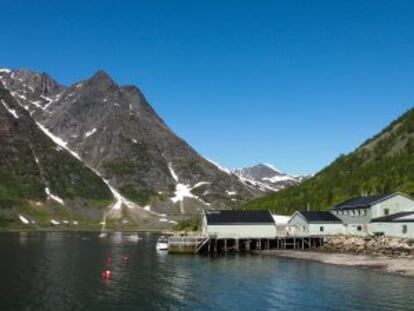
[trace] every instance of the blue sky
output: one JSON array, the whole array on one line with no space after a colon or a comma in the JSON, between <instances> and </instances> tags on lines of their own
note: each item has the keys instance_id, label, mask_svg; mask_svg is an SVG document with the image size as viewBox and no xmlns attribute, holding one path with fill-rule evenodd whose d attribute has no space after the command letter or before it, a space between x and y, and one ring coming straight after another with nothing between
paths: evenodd
<instances>
[{"instance_id":1,"label":"blue sky","mask_svg":"<svg viewBox=\"0 0 414 311\"><path fill-rule=\"evenodd\" d=\"M176 133L185 139L203 155L232 168L265 161L291 173L314 173L331 162L341 153L349 152L412 106L414 99L414 1L408 1L177 1L15 1L3 1L0 22L0 67L25 68L48 72L61 83L70 84L89 76L99 69L105 69L118 83L138 85L156 110Z\"/></svg>"}]
</instances>

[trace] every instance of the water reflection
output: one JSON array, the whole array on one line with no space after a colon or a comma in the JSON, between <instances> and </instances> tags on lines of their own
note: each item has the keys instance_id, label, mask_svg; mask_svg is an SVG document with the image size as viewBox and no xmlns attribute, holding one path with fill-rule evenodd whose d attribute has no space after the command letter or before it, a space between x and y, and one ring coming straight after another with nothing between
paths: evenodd
<instances>
[{"instance_id":1,"label":"water reflection","mask_svg":"<svg viewBox=\"0 0 414 311\"><path fill-rule=\"evenodd\" d=\"M131 234L110 233L106 239L99 239L97 233L19 233L0 235L0 274L2 278L0 284L0 310L164 310L328 310L412 310L414 299L411 293L414 283L413 279L381 274L372 271L326 265L311 262L256 256L238 256L232 255L220 257L184 256L173 256L155 250L158 234L140 234L143 240L133 243L125 238ZM101 273L105 268L111 271L110 278L102 278Z\"/></svg>"}]
</instances>

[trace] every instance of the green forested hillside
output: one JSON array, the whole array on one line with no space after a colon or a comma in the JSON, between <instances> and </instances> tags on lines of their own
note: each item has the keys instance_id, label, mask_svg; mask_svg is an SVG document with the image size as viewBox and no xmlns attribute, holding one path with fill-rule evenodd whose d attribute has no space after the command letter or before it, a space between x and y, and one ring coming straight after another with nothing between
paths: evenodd
<instances>
[{"instance_id":1,"label":"green forested hillside","mask_svg":"<svg viewBox=\"0 0 414 311\"><path fill-rule=\"evenodd\" d=\"M414 108L412 108L377 135L367 141L355 151L347 155L342 155L327 167L310 179L297 186L257 199L246 204L245 209L270 209L278 213L290 213L296 210L303 210L308 206L313 210L327 209L333 204L354 196L363 194L386 193L400 191L414 196Z\"/></svg>"}]
</instances>

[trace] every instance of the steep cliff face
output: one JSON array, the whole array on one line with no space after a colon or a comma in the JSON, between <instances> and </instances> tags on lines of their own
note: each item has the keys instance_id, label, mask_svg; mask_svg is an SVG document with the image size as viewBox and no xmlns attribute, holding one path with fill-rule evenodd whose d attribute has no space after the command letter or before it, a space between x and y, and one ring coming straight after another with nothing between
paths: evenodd
<instances>
[{"instance_id":1,"label":"steep cliff face","mask_svg":"<svg viewBox=\"0 0 414 311\"><path fill-rule=\"evenodd\" d=\"M105 72L99 71L91 78L68 87L61 86L47 75L18 70L0 74L0 79L18 102L29 111L32 117L49 131L66 143L68 148L77 153L82 161L94 169L128 200L150 212L177 216L197 213L205 208L236 208L248 200L263 193L252 185L247 185L231 172L224 170L201 156L189 145L173 133L147 102L140 90L134 86L118 86Z\"/></svg>"},{"instance_id":2,"label":"steep cliff face","mask_svg":"<svg viewBox=\"0 0 414 311\"><path fill-rule=\"evenodd\" d=\"M5 222L15 220L19 214L25 219L40 224L48 223L55 216L64 217L68 219L101 219L104 209L111 205L113 198L110 190L100 177L78 160L66 150L54 143L33 120L27 111L21 107L0 82L0 214L0 221Z\"/></svg>"}]
</instances>

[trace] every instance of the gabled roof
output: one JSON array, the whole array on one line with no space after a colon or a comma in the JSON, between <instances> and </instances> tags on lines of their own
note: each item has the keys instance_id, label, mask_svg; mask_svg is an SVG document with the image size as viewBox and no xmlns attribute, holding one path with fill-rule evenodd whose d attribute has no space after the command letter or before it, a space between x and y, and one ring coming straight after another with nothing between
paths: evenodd
<instances>
[{"instance_id":1,"label":"gabled roof","mask_svg":"<svg viewBox=\"0 0 414 311\"><path fill-rule=\"evenodd\" d=\"M209 210L205 212L207 224L223 225L230 224L270 224L274 225L275 223L273 217L269 211L254 211L216 210Z\"/></svg>"},{"instance_id":2,"label":"gabled roof","mask_svg":"<svg viewBox=\"0 0 414 311\"><path fill-rule=\"evenodd\" d=\"M414 211L411 211L407 212L402 212L376 218L371 220L371 223L387 222L387 223L391 222L393 223L410 222L414 222Z\"/></svg>"},{"instance_id":3,"label":"gabled roof","mask_svg":"<svg viewBox=\"0 0 414 311\"><path fill-rule=\"evenodd\" d=\"M303 216L308 223L316 222L319 223L324 223L328 222L333 223L342 223L342 221L337 217L330 212L328 211L300 211L302 212L297 212L299 213Z\"/></svg>"},{"instance_id":4,"label":"gabled roof","mask_svg":"<svg viewBox=\"0 0 414 311\"><path fill-rule=\"evenodd\" d=\"M399 194L400 193L396 193L394 194L379 194L367 196L358 197L352 198L348 200L335 205L330 209L335 210L343 210L359 208L369 208L373 205L379 202L392 197Z\"/></svg>"}]
</instances>

